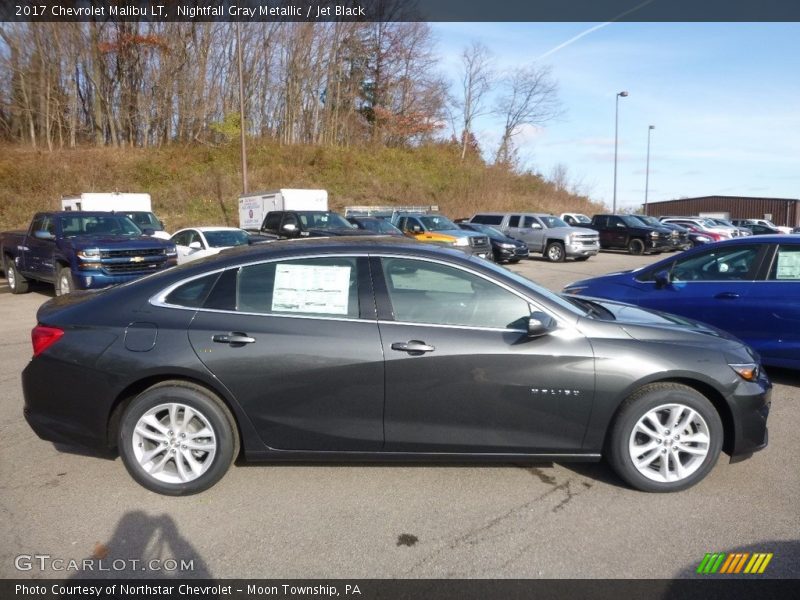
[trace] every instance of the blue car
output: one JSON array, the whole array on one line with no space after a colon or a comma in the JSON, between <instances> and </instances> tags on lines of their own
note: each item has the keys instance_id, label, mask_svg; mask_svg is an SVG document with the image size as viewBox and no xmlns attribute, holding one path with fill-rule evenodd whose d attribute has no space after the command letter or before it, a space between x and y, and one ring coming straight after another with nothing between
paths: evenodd
<instances>
[{"instance_id":1,"label":"blue car","mask_svg":"<svg viewBox=\"0 0 800 600\"><path fill-rule=\"evenodd\" d=\"M705 322L735 335L760 353L763 363L772 366L800 369L800 237L782 235L743 237L698 247L681 254L632 271L619 272L571 283L563 289L565 293L580 296L616 300Z\"/></svg>"}]
</instances>

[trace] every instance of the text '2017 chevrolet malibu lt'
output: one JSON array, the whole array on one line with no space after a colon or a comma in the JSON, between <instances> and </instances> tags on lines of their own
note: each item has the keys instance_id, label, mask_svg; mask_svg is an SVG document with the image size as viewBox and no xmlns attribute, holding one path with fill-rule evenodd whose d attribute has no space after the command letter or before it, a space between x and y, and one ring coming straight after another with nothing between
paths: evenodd
<instances>
[{"instance_id":1,"label":"text '2017 chevrolet malibu lt'","mask_svg":"<svg viewBox=\"0 0 800 600\"><path fill-rule=\"evenodd\" d=\"M68 294L42 306L33 333L34 357L23 372L25 414L33 429L44 439L119 453L132 478L151 490L170 495L196 494L219 481L240 452L246 460L396 460L595 461L605 457L627 484L645 491L678 491L697 483L712 469L722 449L737 461L766 446L770 385L754 352L723 332L698 323L622 304L564 299L496 265L454 250L387 238L337 238L283 242L231 250L102 292Z\"/></svg>"}]
</instances>

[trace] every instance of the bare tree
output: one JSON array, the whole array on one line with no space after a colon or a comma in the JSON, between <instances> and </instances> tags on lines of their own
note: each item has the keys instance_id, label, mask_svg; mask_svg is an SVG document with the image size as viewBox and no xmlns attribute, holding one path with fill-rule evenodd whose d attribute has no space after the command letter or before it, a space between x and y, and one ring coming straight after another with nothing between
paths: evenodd
<instances>
[{"instance_id":1,"label":"bare tree","mask_svg":"<svg viewBox=\"0 0 800 600\"><path fill-rule=\"evenodd\" d=\"M541 125L557 117L562 113L558 96L558 87L549 67L539 67L535 65L529 65L512 71L502 81L503 92L497 103L495 112L504 119L503 134L495 158L495 164L513 164L515 152L513 140L525 125Z\"/></svg>"},{"instance_id":2,"label":"bare tree","mask_svg":"<svg viewBox=\"0 0 800 600\"><path fill-rule=\"evenodd\" d=\"M473 123L476 118L487 113L484 103L486 93L490 90L494 77L491 54L487 47L478 42L474 42L463 50L461 58L463 68L461 82L461 97L458 101L458 108L460 109L462 126L461 139L461 160L465 158L471 140Z\"/></svg>"}]
</instances>

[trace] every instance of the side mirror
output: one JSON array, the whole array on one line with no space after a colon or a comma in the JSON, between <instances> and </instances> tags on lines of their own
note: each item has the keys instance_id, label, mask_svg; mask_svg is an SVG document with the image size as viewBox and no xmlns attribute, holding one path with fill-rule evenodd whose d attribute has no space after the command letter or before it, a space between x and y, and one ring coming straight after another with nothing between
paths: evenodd
<instances>
[{"instance_id":1,"label":"side mirror","mask_svg":"<svg viewBox=\"0 0 800 600\"><path fill-rule=\"evenodd\" d=\"M413 233L420 233L422 232L422 228L418 225L413 225L410 227L410 231Z\"/></svg>"},{"instance_id":2,"label":"side mirror","mask_svg":"<svg viewBox=\"0 0 800 600\"><path fill-rule=\"evenodd\" d=\"M283 224L280 229L280 232L288 237L295 237L298 233L298 229L296 224L290 223Z\"/></svg>"},{"instance_id":3,"label":"side mirror","mask_svg":"<svg viewBox=\"0 0 800 600\"><path fill-rule=\"evenodd\" d=\"M625 224L623 223L618 222L614 225L618 228L625 228Z\"/></svg>"},{"instance_id":4,"label":"side mirror","mask_svg":"<svg viewBox=\"0 0 800 600\"><path fill-rule=\"evenodd\" d=\"M188 247L191 249L196 250L201 250L202 246L200 242L199 241L195 241L190 243Z\"/></svg>"},{"instance_id":5,"label":"side mirror","mask_svg":"<svg viewBox=\"0 0 800 600\"><path fill-rule=\"evenodd\" d=\"M665 270L660 270L654 273L654 279L657 289L661 289L666 287L671 284L671 277L669 271Z\"/></svg>"},{"instance_id":6,"label":"side mirror","mask_svg":"<svg viewBox=\"0 0 800 600\"><path fill-rule=\"evenodd\" d=\"M540 311L535 311L530 314L528 321L528 331L527 335L531 338L543 336L555 330L557 326L557 322L549 315Z\"/></svg>"},{"instance_id":7,"label":"side mirror","mask_svg":"<svg viewBox=\"0 0 800 600\"><path fill-rule=\"evenodd\" d=\"M148 236L152 236L155 234L155 230L151 228L144 228L142 231L143 235Z\"/></svg>"},{"instance_id":8,"label":"side mirror","mask_svg":"<svg viewBox=\"0 0 800 600\"><path fill-rule=\"evenodd\" d=\"M542 225L538 223L535 222L531 224L531 229L538 230L538 229L542 229Z\"/></svg>"},{"instance_id":9,"label":"side mirror","mask_svg":"<svg viewBox=\"0 0 800 600\"><path fill-rule=\"evenodd\" d=\"M34 238L42 240L51 240L55 239L55 235L45 230L34 231Z\"/></svg>"}]
</instances>

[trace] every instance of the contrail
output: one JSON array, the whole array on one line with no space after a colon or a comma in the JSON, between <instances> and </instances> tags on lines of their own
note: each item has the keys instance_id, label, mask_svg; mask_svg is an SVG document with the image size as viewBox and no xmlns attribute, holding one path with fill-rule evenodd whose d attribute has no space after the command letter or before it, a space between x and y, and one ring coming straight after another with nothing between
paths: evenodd
<instances>
[{"instance_id":1,"label":"contrail","mask_svg":"<svg viewBox=\"0 0 800 600\"><path fill-rule=\"evenodd\" d=\"M535 60L540 60L547 57L560 50L572 44L578 40L591 33L607 26L655 1L656 0L645 0L644 2L618 15L609 21L596 25L578 34L541 55Z\"/></svg>"}]
</instances>

